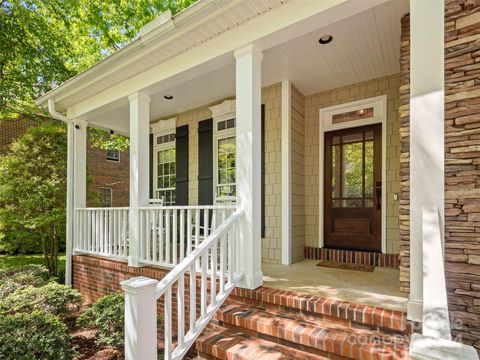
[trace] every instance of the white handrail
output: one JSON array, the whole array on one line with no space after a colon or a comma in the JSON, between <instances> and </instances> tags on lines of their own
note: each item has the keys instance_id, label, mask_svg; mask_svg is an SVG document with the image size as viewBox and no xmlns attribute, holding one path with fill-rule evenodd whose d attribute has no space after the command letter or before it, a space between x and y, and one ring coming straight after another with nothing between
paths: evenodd
<instances>
[{"instance_id":1,"label":"white handrail","mask_svg":"<svg viewBox=\"0 0 480 360\"><path fill-rule=\"evenodd\" d=\"M155 298L164 297L164 333L165 339L164 360L179 360L183 357L236 285L242 276L238 272L238 262L236 258L238 245L235 240L235 226L237 222L243 215L244 211L239 209L209 235L207 239L188 255L168 274L157 285L155 291ZM173 347L172 336L172 288L176 285L177 293L177 345ZM200 312L197 318L196 299L196 277L198 267L200 271ZM184 290L186 274L188 273L190 305L186 307ZM185 323L184 312L185 308L189 309L189 329L185 334ZM207 276L210 276L210 296L208 296Z\"/></svg>"},{"instance_id":2,"label":"white handrail","mask_svg":"<svg viewBox=\"0 0 480 360\"><path fill-rule=\"evenodd\" d=\"M142 277L132 278L121 283L125 293L125 356L127 360L136 359L152 360L157 359L157 301L162 297L164 308L164 360L180 360L194 343L196 339L243 276L239 270L238 253L239 245L236 238L237 224L245 212L239 209L229 216L225 221L209 234L207 238L187 255L178 265L159 282L149 278ZM173 342L174 313L176 313L176 343ZM176 300L176 311L172 311L173 300ZM188 297L186 302L186 292Z\"/></svg>"}]
</instances>

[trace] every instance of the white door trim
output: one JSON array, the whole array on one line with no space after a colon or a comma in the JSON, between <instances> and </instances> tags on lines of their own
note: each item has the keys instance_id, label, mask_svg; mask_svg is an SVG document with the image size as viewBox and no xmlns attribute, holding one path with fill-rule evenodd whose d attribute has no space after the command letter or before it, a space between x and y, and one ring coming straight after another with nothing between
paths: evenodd
<instances>
[{"instance_id":1,"label":"white door trim","mask_svg":"<svg viewBox=\"0 0 480 360\"><path fill-rule=\"evenodd\" d=\"M376 124L380 123L382 126L382 196L381 205L382 209L381 220L381 252L386 254L386 191L387 185L386 181L387 173L386 169L387 137L387 99L386 95L380 96L323 108L319 110L319 247L324 248L324 155L325 157L324 144L325 132ZM365 119L348 121L335 124L332 123L332 115L363 109L373 107L374 111L373 117Z\"/></svg>"}]
</instances>

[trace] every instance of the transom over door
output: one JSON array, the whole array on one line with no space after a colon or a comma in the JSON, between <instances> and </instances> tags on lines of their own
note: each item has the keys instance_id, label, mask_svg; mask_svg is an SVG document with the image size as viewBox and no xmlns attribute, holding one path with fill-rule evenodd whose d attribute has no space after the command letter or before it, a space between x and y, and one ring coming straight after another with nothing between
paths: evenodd
<instances>
[{"instance_id":1,"label":"transom over door","mask_svg":"<svg viewBox=\"0 0 480 360\"><path fill-rule=\"evenodd\" d=\"M381 185L382 163L381 124L324 133L325 137L324 222L324 242L326 247L330 248L373 251L381 251Z\"/></svg>"}]
</instances>

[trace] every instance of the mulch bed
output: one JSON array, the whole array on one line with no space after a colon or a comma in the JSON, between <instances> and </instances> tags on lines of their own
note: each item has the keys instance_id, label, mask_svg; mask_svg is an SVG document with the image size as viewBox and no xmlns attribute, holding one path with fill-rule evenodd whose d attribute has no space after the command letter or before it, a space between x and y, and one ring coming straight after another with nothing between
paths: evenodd
<instances>
[{"instance_id":1,"label":"mulch bed","mask_svg":"<svg viewBox=\"0 0 480 360\"><path fill-rule=\"evenodd\" d=\"M95 330L80 328L76 325L76 319L85 309L84 307L83 311L80 311L71 318L66 320L72 340L72 347L76 350L77 354L74 360L119 360L124 359L123 349L119 350L114 348L103 346L98 346L95 342L96 336L96 332ZM163 358L164 335L162 330L158 329L158 354ZM193 345L184 358L186 360L190 360L197 357L197 353Z\"/></svg>"}]
</instances>

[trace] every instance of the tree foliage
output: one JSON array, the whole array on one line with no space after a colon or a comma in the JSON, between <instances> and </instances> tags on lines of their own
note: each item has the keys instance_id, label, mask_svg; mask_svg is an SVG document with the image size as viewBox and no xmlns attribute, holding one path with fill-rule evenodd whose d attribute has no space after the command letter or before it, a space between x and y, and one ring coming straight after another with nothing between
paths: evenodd
<instances>
[{"instance_id":1,"label":"tree foliage","mask_svg":"<svg viewBox=\"0 0 480 360\"><path fill-rule=\"evenodd\" d=\"M149 22L159 13L169 10L174 14L196 1L194 0L34 0L0 0L0 119L14 118L21 115L31 117L45 117L33 104L33 100L73 76L85 70L94 64L137 38L140 27ZM107 136L110 143L102 147L122 146L119 137L114 135L111 139Z\"/></svg>"},{"instance_id":2,"label":"tree foliage","mask_svg":"<svg viewBox=\"0 0 480 360\"><path fill-rule=\"evenodd\" d=\"M57 275L57 256L59 244L59 238L63 238L65 231L66 174L66 155L67 147L65 126L57 122L47 122L41 126L31 128L17 141L13 144L9 153L0 158L0 232L5 233L15 234L22 239L27 238L34 233L38 236L44 254L45 264L50 271L52 275Z\"/></svg>"}]
</instances>

